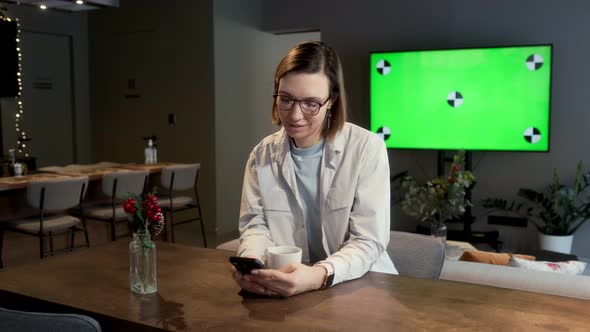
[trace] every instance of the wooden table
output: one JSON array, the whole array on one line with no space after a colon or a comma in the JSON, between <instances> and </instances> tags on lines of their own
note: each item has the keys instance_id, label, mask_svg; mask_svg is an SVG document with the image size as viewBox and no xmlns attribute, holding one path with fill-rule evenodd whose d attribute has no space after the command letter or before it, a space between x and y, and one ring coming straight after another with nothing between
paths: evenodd
<instances>
[{"instance_id":1,"label":"wooden table","mask_svg":"<svg viewBox=\"0 0 590 332\"><path fill-rule=\"evenodd\" d=\"M94 165L76 165L80 167L72 167L73 165L61 167L51 167L50 171L54 173L75 176L89 176L90 181L99 180L106 174L116 172L138 170L142 170L147 171L151 174L156 174L161 172L162 168L169 166L176 165L175 163L161 162L163 163L149 164L128 163L126 164L112 164L102 167L91 167Z\"/></svg>"},{"instance_id":2,"label":"wooden table","mask_svg":"<svg viewBox=\"0 0 590 332\"><path fill-rule=\"evenodd\" d=\"M30 208L26 203L26 188L29 183L37 181L49 179L66 178L74 176L88 176L90 181L88 190L87 191L86 202L99 200L103 198L101 192L101 180L104 175L115 172L123 172L135 170L143 170L147 171L154 176L150 181L157 183L158 176L163 167L179 164L165 162L153 164L139 164L135 163L123 164L118 164L110 162L101 162L103 163L84 165L75 165L47 167L45 171L18 177L0 177L0 222L20 218L26 218L37 214L38 211Z\"/></svg>"},{"instance_id":3,"label":"wooden table","mask_svg":"<svg viewBox=\"0 0 590 332\"><path fill-rule=\"evenodd\" d=\"M39 181L51 179L66 178L71 176L63 174L45 173L37 173L24 176L0 177L0 192L26 188L27 184L35 181Z\"/></svg>"},{"instance_id":4,"label":"wooden table","mask_svg":"<svg viewBox=\"0 0 590 332\"><path fill-rule=\"evenodd\" d=\"M177 163L163 162L159 162L161 163L149 164L140 164L134 163L124 164L120 166L123 168L135 170L145 170L150 172L150 174L159 173L161 172L164 167L178 165L182 165Z\"/></svg>"},{"instance_id":5,"label":"wooden table","mask_svg":"<svg viewBox=\"0 0 590 332\"><path fill-rule=\"evenodd\" d=\"M452 330L475 331L588 331L590 301L446 281L425 280L370 272L360 279L337 285L331 289L306 293L288 299L242 298L230 275L227 259L232 253L219 250L197 248L157 242L158 290L156 294L142 296L134 294L128 289L128 242L120 240L109 244L46 259L39 264L0 271L0 305L16 309L52 311L56 312L71 311L87 314L98 319L105 331L143 330L286 331L314 330L319 331L437 331Z\"/></svg>"},{"instance_id":6,"label":"wooden table","mask_svg":"<svg viewBox=\"0 0 590 332\"><path fill-rule=\"evenodd\" d=\"M78 167L65 166L63 167L48 167L48 171L19 177L0 177L0 192L24 189L31 182L47 179L54 178L77 176L88 176L90 181L94 181L101 180L104 175L109 173L136 170L145 170L152 174L159 174L164 167L168 166L177 165L176 163L163 162L154 164L141 164L133 163L107 166L103 167L92 167L92 165L77 165Z\"/></svg>"}]
</instances>

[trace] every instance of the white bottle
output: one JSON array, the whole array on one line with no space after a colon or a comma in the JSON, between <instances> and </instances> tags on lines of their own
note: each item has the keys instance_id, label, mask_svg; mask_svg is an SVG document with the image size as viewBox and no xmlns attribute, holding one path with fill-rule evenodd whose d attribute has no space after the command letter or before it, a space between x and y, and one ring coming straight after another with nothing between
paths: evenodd
<instances>
[{"instance_id":1,"label":"white bottle","mask_svg":"<svg viewBox=\"0 0 590 332\"><path fill-rule=\"evenodd\" d=\"M157 148L155 144L156 143L151 140L149 141L152 141L152 145L151 149L152 155L152 163L154 164L158 163Z\"/></svg>"},{"instance_id":2,"label":"white bottle","mask_svg":"<svg viewBox=\"0 0 590 332\"><path fill-rule=\"evenodd\" d=\"M153 143L152 139L149 139L147 143L147 145L144 150L144 159L145 164L153 164L154 162L153 155L154 157L153 150Z\"/></svg>"}]
</instances>

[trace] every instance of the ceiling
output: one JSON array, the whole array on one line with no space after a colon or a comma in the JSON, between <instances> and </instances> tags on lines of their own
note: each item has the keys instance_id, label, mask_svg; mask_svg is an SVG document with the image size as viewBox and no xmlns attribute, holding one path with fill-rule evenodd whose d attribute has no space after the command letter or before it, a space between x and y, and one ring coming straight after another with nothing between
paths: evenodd
<instances>
[{"instance_id":1,"label":"ceiling","mask_svg":"<svg viewBox=\"0 0 590 332\"><path fill-rule=\"evenodd\" d=\"M49 9L59 10L73 12L84 11L98 9L108 7L119 7L119 0L84 0L82 5L77 4L75 0L67 1L69 0L2 0L1 2L12 3L16 4L34 6L38 7L44 5Z\"/></svg>"}]
</instances>

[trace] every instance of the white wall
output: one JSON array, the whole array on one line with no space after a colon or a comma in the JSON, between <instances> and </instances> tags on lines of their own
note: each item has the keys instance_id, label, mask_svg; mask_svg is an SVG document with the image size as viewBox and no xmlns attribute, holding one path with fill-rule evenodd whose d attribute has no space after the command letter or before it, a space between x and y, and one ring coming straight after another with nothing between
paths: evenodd
<instances>
[{"instance_id":1,"label":"white wall","mask_svg":"<svg viewBox=\"0 0 590 332\"><path fill-rule=\"evenodd\" d=\"M260 31L259 24L261 12L260 1L245 1L215 0L214 5L214 35L215 73L215 145L217 172L216 176L217 206L217 232L222 234L227 233L236 233L238 221L242 182L245 164L251 150L262 138L279 128L271 124L271 113L274 71L280 60L292 46L302 41L320 39L320 33L316 32L278 35Z\"/></svg>"}]
</instances>

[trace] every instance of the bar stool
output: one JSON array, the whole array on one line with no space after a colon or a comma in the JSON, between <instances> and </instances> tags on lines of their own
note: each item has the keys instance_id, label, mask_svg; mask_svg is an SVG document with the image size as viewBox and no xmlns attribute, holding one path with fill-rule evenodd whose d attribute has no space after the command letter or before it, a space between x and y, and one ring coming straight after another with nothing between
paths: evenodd
<instances>
[{"instance_id":1,"label":"bar stool","mask_svg":"<svg viewBox=\"0 0 590 332\"><path fill-rule=\"evenodd\" d=\"M167 195L160 195L160 206L164 212L169 214L171 234L171 242L175 242L174 235L174 227L193 221L200 221L201 230L203 239L204 246L207 247L207 243L203 221L197 186L200 167L199 163L180 165L165 167L161 170L160 184L163 189L167 191ZM183 211L195 208L196 216L197 217L179 221L174 221L174 214ZM175 196L178 192L190 190L192 188L191 196Z\"/></svg>"},{"instance_id":2,"label":"bar stool","mask_svg":"<svg viewBox=\"0 0 590 332\"><path fill-rule=\"evenodd\" d=\"M89 242L82 202L86 194L86 189L88 185L88 176L82 177L44 180L28 184L26 190L27 204L38 211L38 215L34 217L7 221L0 225L0 267L2 267L1 257L3 232L7 230L35 236L39 238L39 251L41 260L47 256L52 256L57 252L74 250L75 232L84 231L86 246L89 247ZM53 241L54 236L64 236L71 233L71 238L69 248L54 250ZM65 210L74 208L77 204L82 212L80 218L67 214ZM49 252L44 251L45 238L49 238ZM82 224L82 228L77 227L78 223Z\"/></svg>"},{"instance_id":3,"label":"bar stool","mask_svg":"<svg viewBox=\"0 0 590 332\"><path fill-rule=\"evenodd\" d=\"M122 204L128 193L140 194L144 192L148 178L148 171L123 171L106 174L102 177L102 193L110 199L109 204L103 204L90 207L86 209L86 216L91 219L109 223L110 225L111 240L115 241L117 237L116 230L116 225L127 221L127 215L123 209Z\"/></svg>"}]
</instances>

